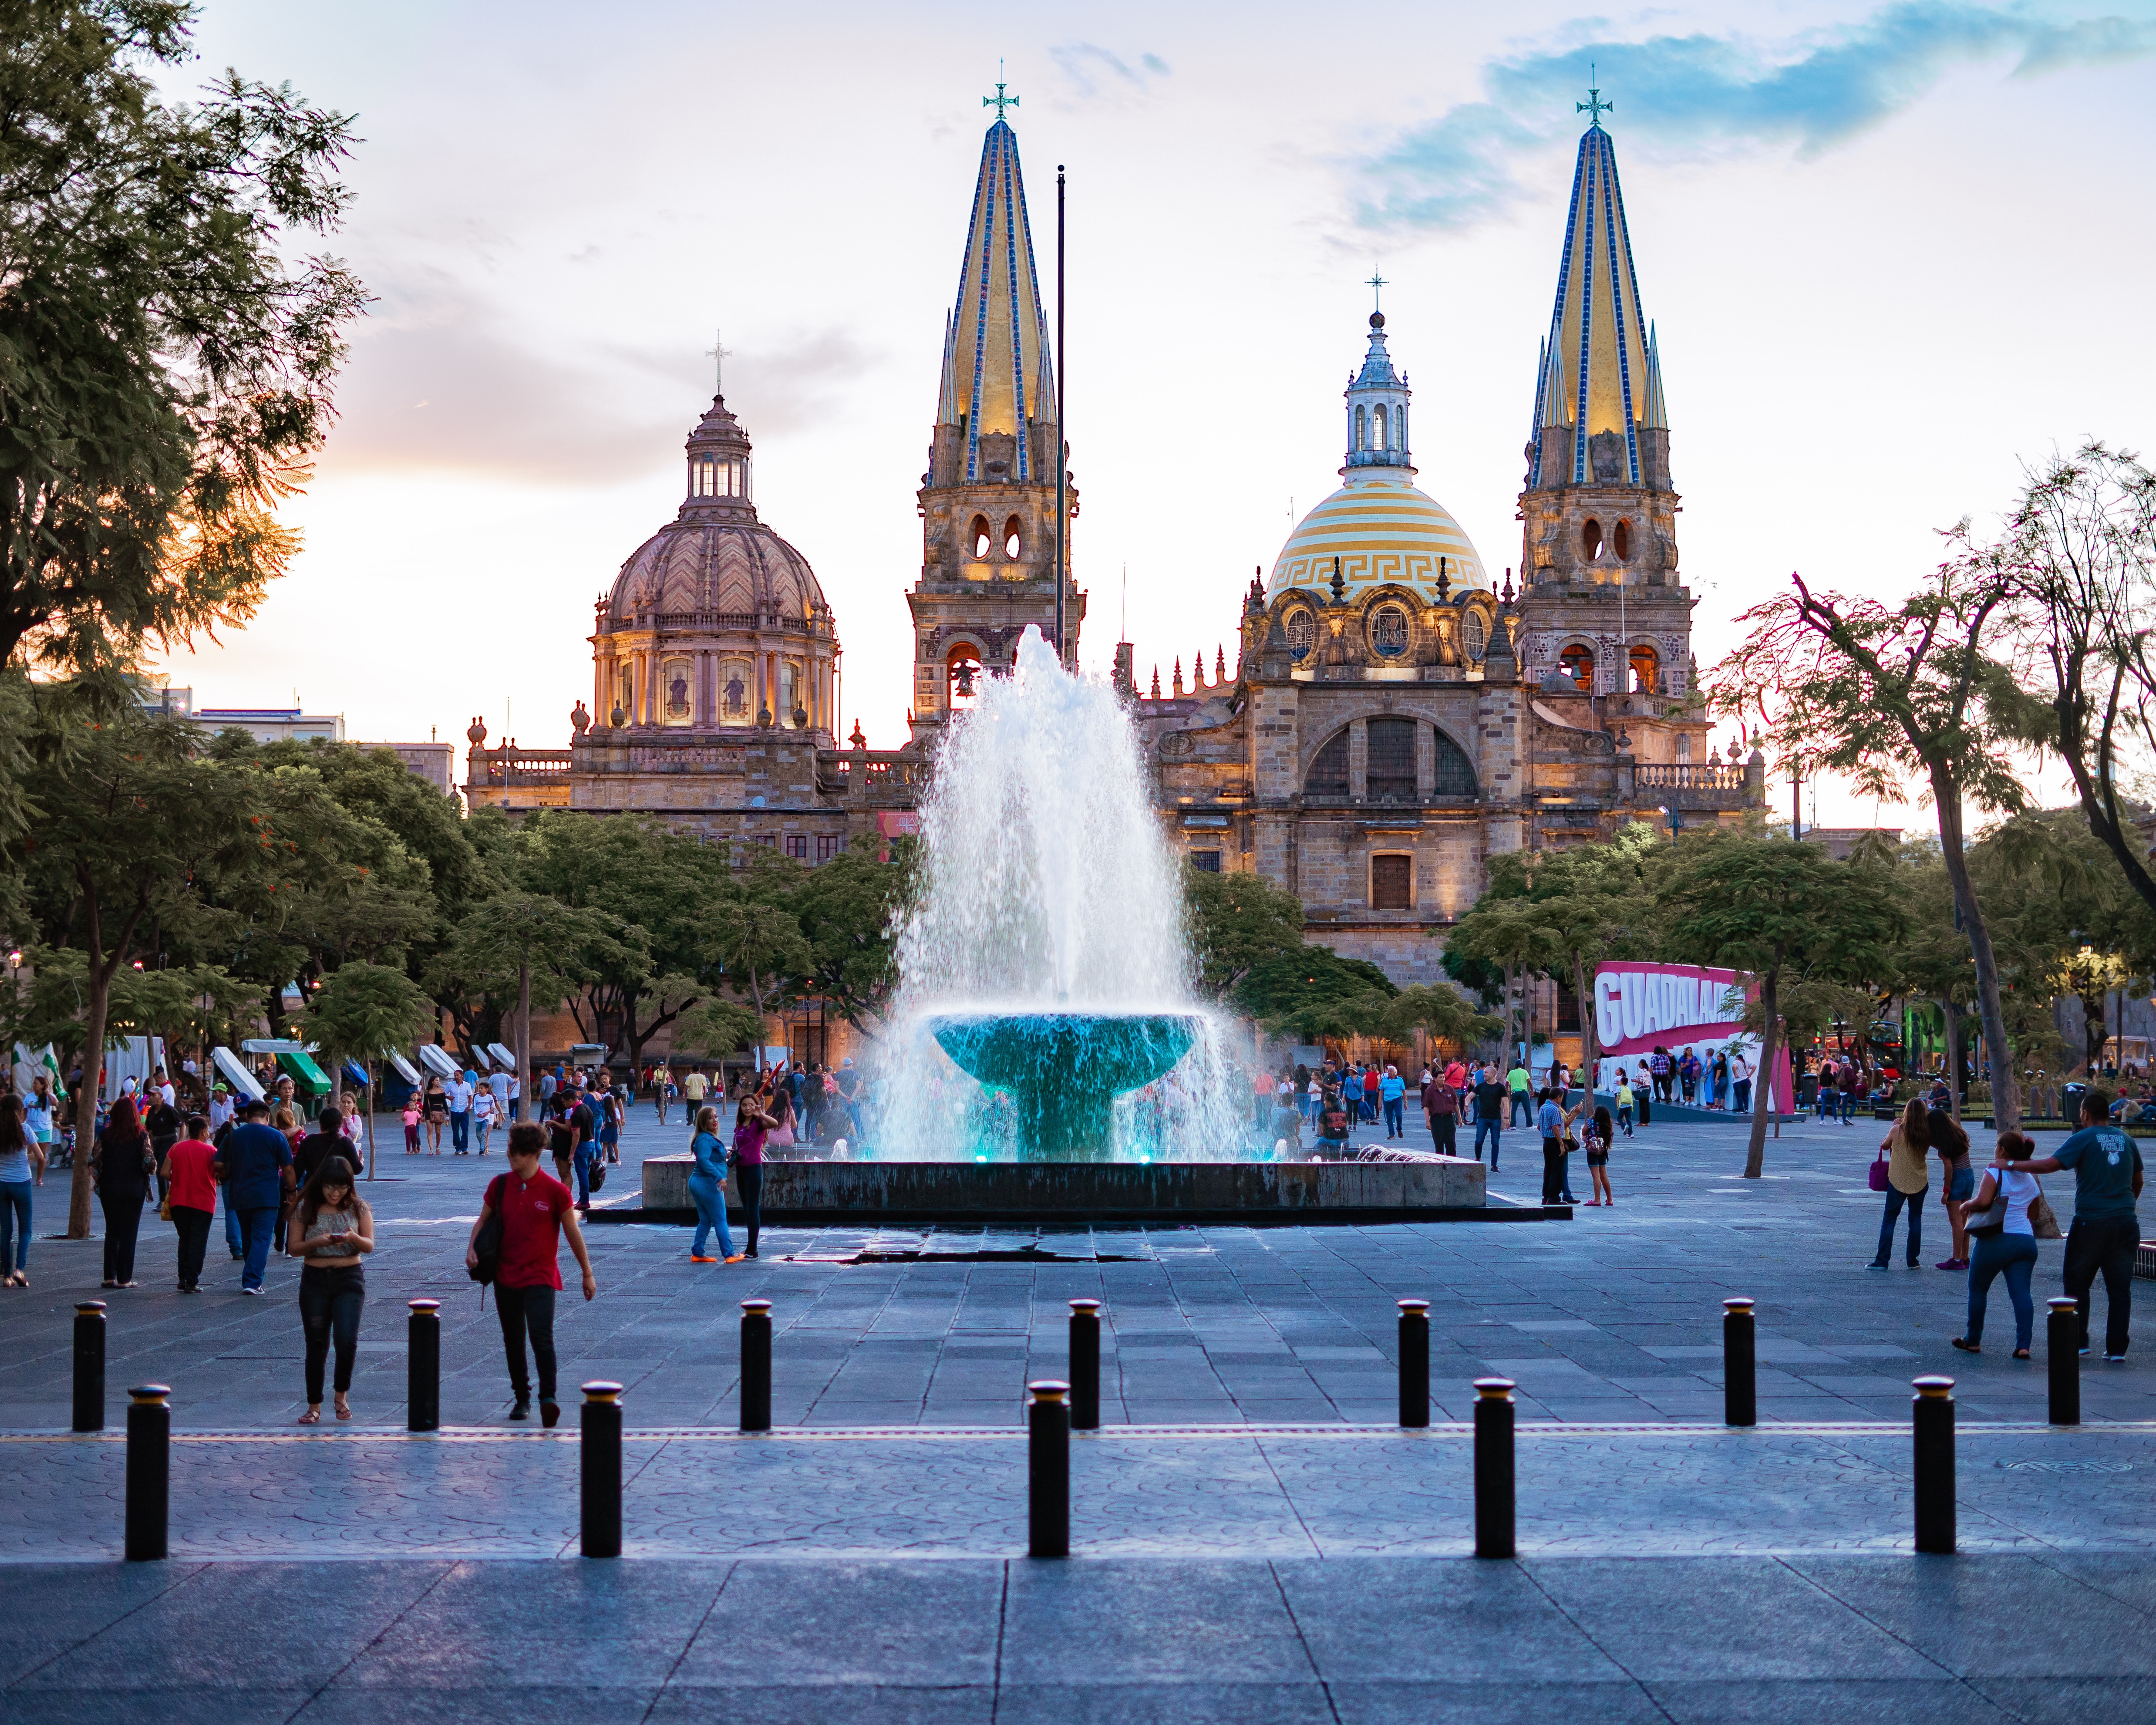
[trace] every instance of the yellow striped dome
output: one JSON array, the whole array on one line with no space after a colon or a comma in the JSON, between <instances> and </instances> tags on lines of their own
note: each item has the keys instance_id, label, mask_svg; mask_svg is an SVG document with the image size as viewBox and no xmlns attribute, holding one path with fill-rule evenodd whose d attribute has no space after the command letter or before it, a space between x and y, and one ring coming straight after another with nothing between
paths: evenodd
<instances>
[{"instance_id":1,"label":"yellow striped dome","mask_svg":"<svg viewBox=\"0 0 2156 1725\"><path fill-rule=\"evenodd\" d=\"M1329 593L1336 557L1349 593L1384 583L1409 584L1435 603L1442 557L1450 593L1470 588L1488 591L1491 585L1476 552L1462 528L1440 504L1406 480L1382 470L1364 470L1311 511L1300 522L1277 559L1266 589L1269 599L1293 587Z\"/></svg>"}]
</instances>

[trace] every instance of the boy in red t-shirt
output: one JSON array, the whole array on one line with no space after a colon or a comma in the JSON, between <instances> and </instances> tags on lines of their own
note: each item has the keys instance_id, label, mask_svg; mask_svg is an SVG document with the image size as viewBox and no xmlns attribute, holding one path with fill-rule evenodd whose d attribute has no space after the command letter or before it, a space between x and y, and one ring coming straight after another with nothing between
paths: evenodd
<instances>
[{"instance_id":1,"label":"boy in red t-shirt","mask_svg":"<svg viewBox=\"0 0 2156 1725\"><path fill-rule=\"evenodd\" d=\"M560 1237L565 1233L582 1271L583 1297L594 1299L598 1286L568 1188L538 1169L547 1133L536 1125L521 1124L511 1128L507 1146L510 1169L489 1183L467 1248L467 1267L478 1268L477 1240L491 1216L501 1217L501 1248L495 1286L515 1401L510 1420L528 1419L531 1389L526 1371L525 1340L527 1332L537 1370L542 1425L551 1429L559 1421L553 1322L557 1293L563 1287L557 1262Z\"/></svg>"},{"instance_id":2,"label":"boy in red t-shirt","mask_svg":"<svg viewBox=\"0 0 2156 1725\"><path fill-rule=\"evenodd\" d=\"M169 1147L157 1172L166 1185L172 1219L178 1235L178 1285L180 1291L198 1292L207 1242L217 1204L217 1183L210 1169L217 1152L207 1140L208 1122L204 1116L190 1114L185 1123L187 1136Z\"/></svg>"}]
</instances>

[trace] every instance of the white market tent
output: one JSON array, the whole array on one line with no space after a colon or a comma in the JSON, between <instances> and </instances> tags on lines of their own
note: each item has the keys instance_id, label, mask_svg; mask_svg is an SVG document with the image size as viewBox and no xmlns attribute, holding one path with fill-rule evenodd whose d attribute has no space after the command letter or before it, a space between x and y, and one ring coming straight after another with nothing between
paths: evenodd
<instances>
[{"instance_id":1,"label":"white market tent","mask_svg":"<svg viewBox=\"0 0 2156 1725\"><path fill-rule=\"evenodd\" d=\"M243 1101L264 1101L265 1093L259 1081L241 1059L230 1048L219 1045L211 1050L211 1062L217 1074Z\"/></svg>"},{"instance_id":2,"label":"white market tent","mask_svg":"<svg viewBox=\"0 0 2156 1725\"><path fill-rule=\"evenodd\" d=\"M460 1069L447 1052L439 1045L422 1044L417 1050L419 1060L429 1070L446 1081L460 1076Z\"/></svg>"}]
</instances>

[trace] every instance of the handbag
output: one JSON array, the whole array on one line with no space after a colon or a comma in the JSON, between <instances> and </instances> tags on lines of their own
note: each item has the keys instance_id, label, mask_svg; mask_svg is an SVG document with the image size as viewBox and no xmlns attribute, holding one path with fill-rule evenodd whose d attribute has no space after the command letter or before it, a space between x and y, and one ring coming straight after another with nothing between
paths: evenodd
<instances>
[{"instance_id":1,"label":"handbag","mask_svg":"<svg viewBox=\"0 0 2156 1725\"><path fill-rule=\"evenodd\" d=\"M1971 1235L1987 1235L2003 1233L2010 1205L2004 1189L2004 1174L1994 1174L1994 1194L1991 1203L1982 1210L1964 1211L1964 1232Z\"/></svg>"},{"instance_id":2,"label":"handbag","mask_svg":"<svg viewBox=\"0 0 2156 1725\"><path fill-rule=\"evenodd\" d=\"M2037 1194L2030 1199L2027 1208L2027 1214L2035 1237L2041 1240L2058 1240L2065 1237L2055 1214L2043 1194L2040 1178Z\"/></svg>"},{"instance_id":3,"label":"handbag","mask_svg":"<svg viewBox=\"0 0 2156 1725\"><path fill-rule=\"evenodd\" d=\"M1885 1192L1889 1188L1887 1153L1882 1146L1869 1172L1868 1184L1872 1192Z\"/></svg>"}]
</instances>

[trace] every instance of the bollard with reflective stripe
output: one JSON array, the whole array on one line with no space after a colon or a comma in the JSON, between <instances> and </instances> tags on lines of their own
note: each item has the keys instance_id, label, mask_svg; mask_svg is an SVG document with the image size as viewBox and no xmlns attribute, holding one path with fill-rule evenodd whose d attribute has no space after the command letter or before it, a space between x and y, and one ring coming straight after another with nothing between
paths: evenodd
<instances>
[{"instance_id":1,"label":"bollard with reflective stripe","mask_svg":"<svg viewBox=\"0 0 2156 1725\"><path fill-rule=\"evenodd\" d=\"M746 1432L762 1432L770 1430L773 1353L772 1301L757 1298L742 1301L740 1429Z\"/></svg>"},{"instance_id":2,"label":"bollard with reflective stripe","mask_svg":"<svg viewBox=\"0 0 2156 1725\"><path fill-rule=\"evenodd\" d=\"M1074 1430L1096 1430L1100 1425L1101 1349L1100 1300L1073 1297L1069 1302L1070 1307L1069 1356L1071 1400L1070 1424Z\"/></svg>"},{"instance_id":3,"label":"bollard with reflective stripe","mask_svg":"<svg viewBox=\"0 0 2156 1725\"><path fill-rule=\"evenodd\" d=\"M2046 1332L2049 1398L2048 1420L2056 1425L2081 1424L2078 1301L2071 1296L2054 1296L2049 1299Z\"/></svg>"},{"instance_id":4,"label":"bollard with reflective stripe","mask_svg":"<svg viewBox=\"0 0 2156 1725\"><path fill-rule=\"evenodd\" d=\"M76 1432L99 1431L105 1428L105 1302L99 1301L76 1301L73 1341L72 1428Z\"/></svg>"},{"instance_id":5,"label":"bollard with reflective stripe","mask_svg":"<svg viewBox=\"0 0 2156 1725\"><path fill-rule=\"evenodd\" d=\"M618 1558L622 1551L623 1414L620 1400L624 1387L615 1381L593 1381L582 1385L584 1399L581 1411L581 1553L588 1558Z\"/></svg>"},{"instance_id":6,"label":"bollard with reflective stripe","mask_svg":"<svg viewBox=\"0 0 2156 1725\"><path fill-rule=\"evenodd\" d=\"M128 1562L162 1560L167 1557L170 1435L169 1387L153 1384L131 1389L126 1435L124 1556Z\"/></svg>"},{"instance_id":7,"label":"bollard with reflective stripe","mask_svg":"<svg viewBox=\"0 0 2156 1725\"><path fill-rule=\"evenodd\" d=\"M1956 1550L1954 1408L1952 1394L1953 1378L1928 1375L1912 1380L1917 1392L1912 1405L1914 1464L1915 1548L1919 1553L1951 1554Z\"/></svg>"},{"instance_id":8,"label":"bollard with reflective stripe","mask_svg":"<svg viewBox=\"0 0 2156 1725\"><path fill-rule=\"evenodd\" d=\"M1402 1427L1426 1428L1430 1423L1430 1348L1429 1301L1421 1299L1399 1299L1399 1422Z\"/></svg>"},{"instance_id":9,"label":"bollard with reflective stripe","mask_svg":"<svg viewBox=\"0 0 2156 1725\"><path fill-rule=\"evenodd\" d=\"M1070 1554L1070 1434L1069 1384L1043 1379L1029 1384L1029 1556L1034 1558L1065 1558Z\"/></svg>"},{"instance_id":10,"label":"bollard with reflective stripe","mask_svg":"<svg viewBox=\"0 0 2156 1725\"><path fill-rule=\"evenodd\" d=\"M1474 1474L1475 1549L1477 1558L1510 1558L1515 1555L1514 1381L1500 1378L1475 1379L1477 1398L1474 1410Z\"/></svg>"},{"instance_id":11,"label":"bollard with reflective stripe","mask_svg":"<svg viewBox=\"0 0 2156 1725\"><path fill-rule=\"evenodd\" d=\"M1756 1425L1756 1336L1753 1300L1748 1298L1731 1298L1724 1300L1725 1392L1725 1424L1732 1426Z\"/></svg>"},{"instance_id":12,"label":"bollard with reflective stripe","mask_svg":"<svg viewBox=\"0 0 2156 1725\"><path fill-rule=\"evenodd\" d=\"M408 1430L417 1433L436 1431L439 1426L440 1301L429 1298L409 1299L408 1373Z\"/></svg>"}]
</instances>

